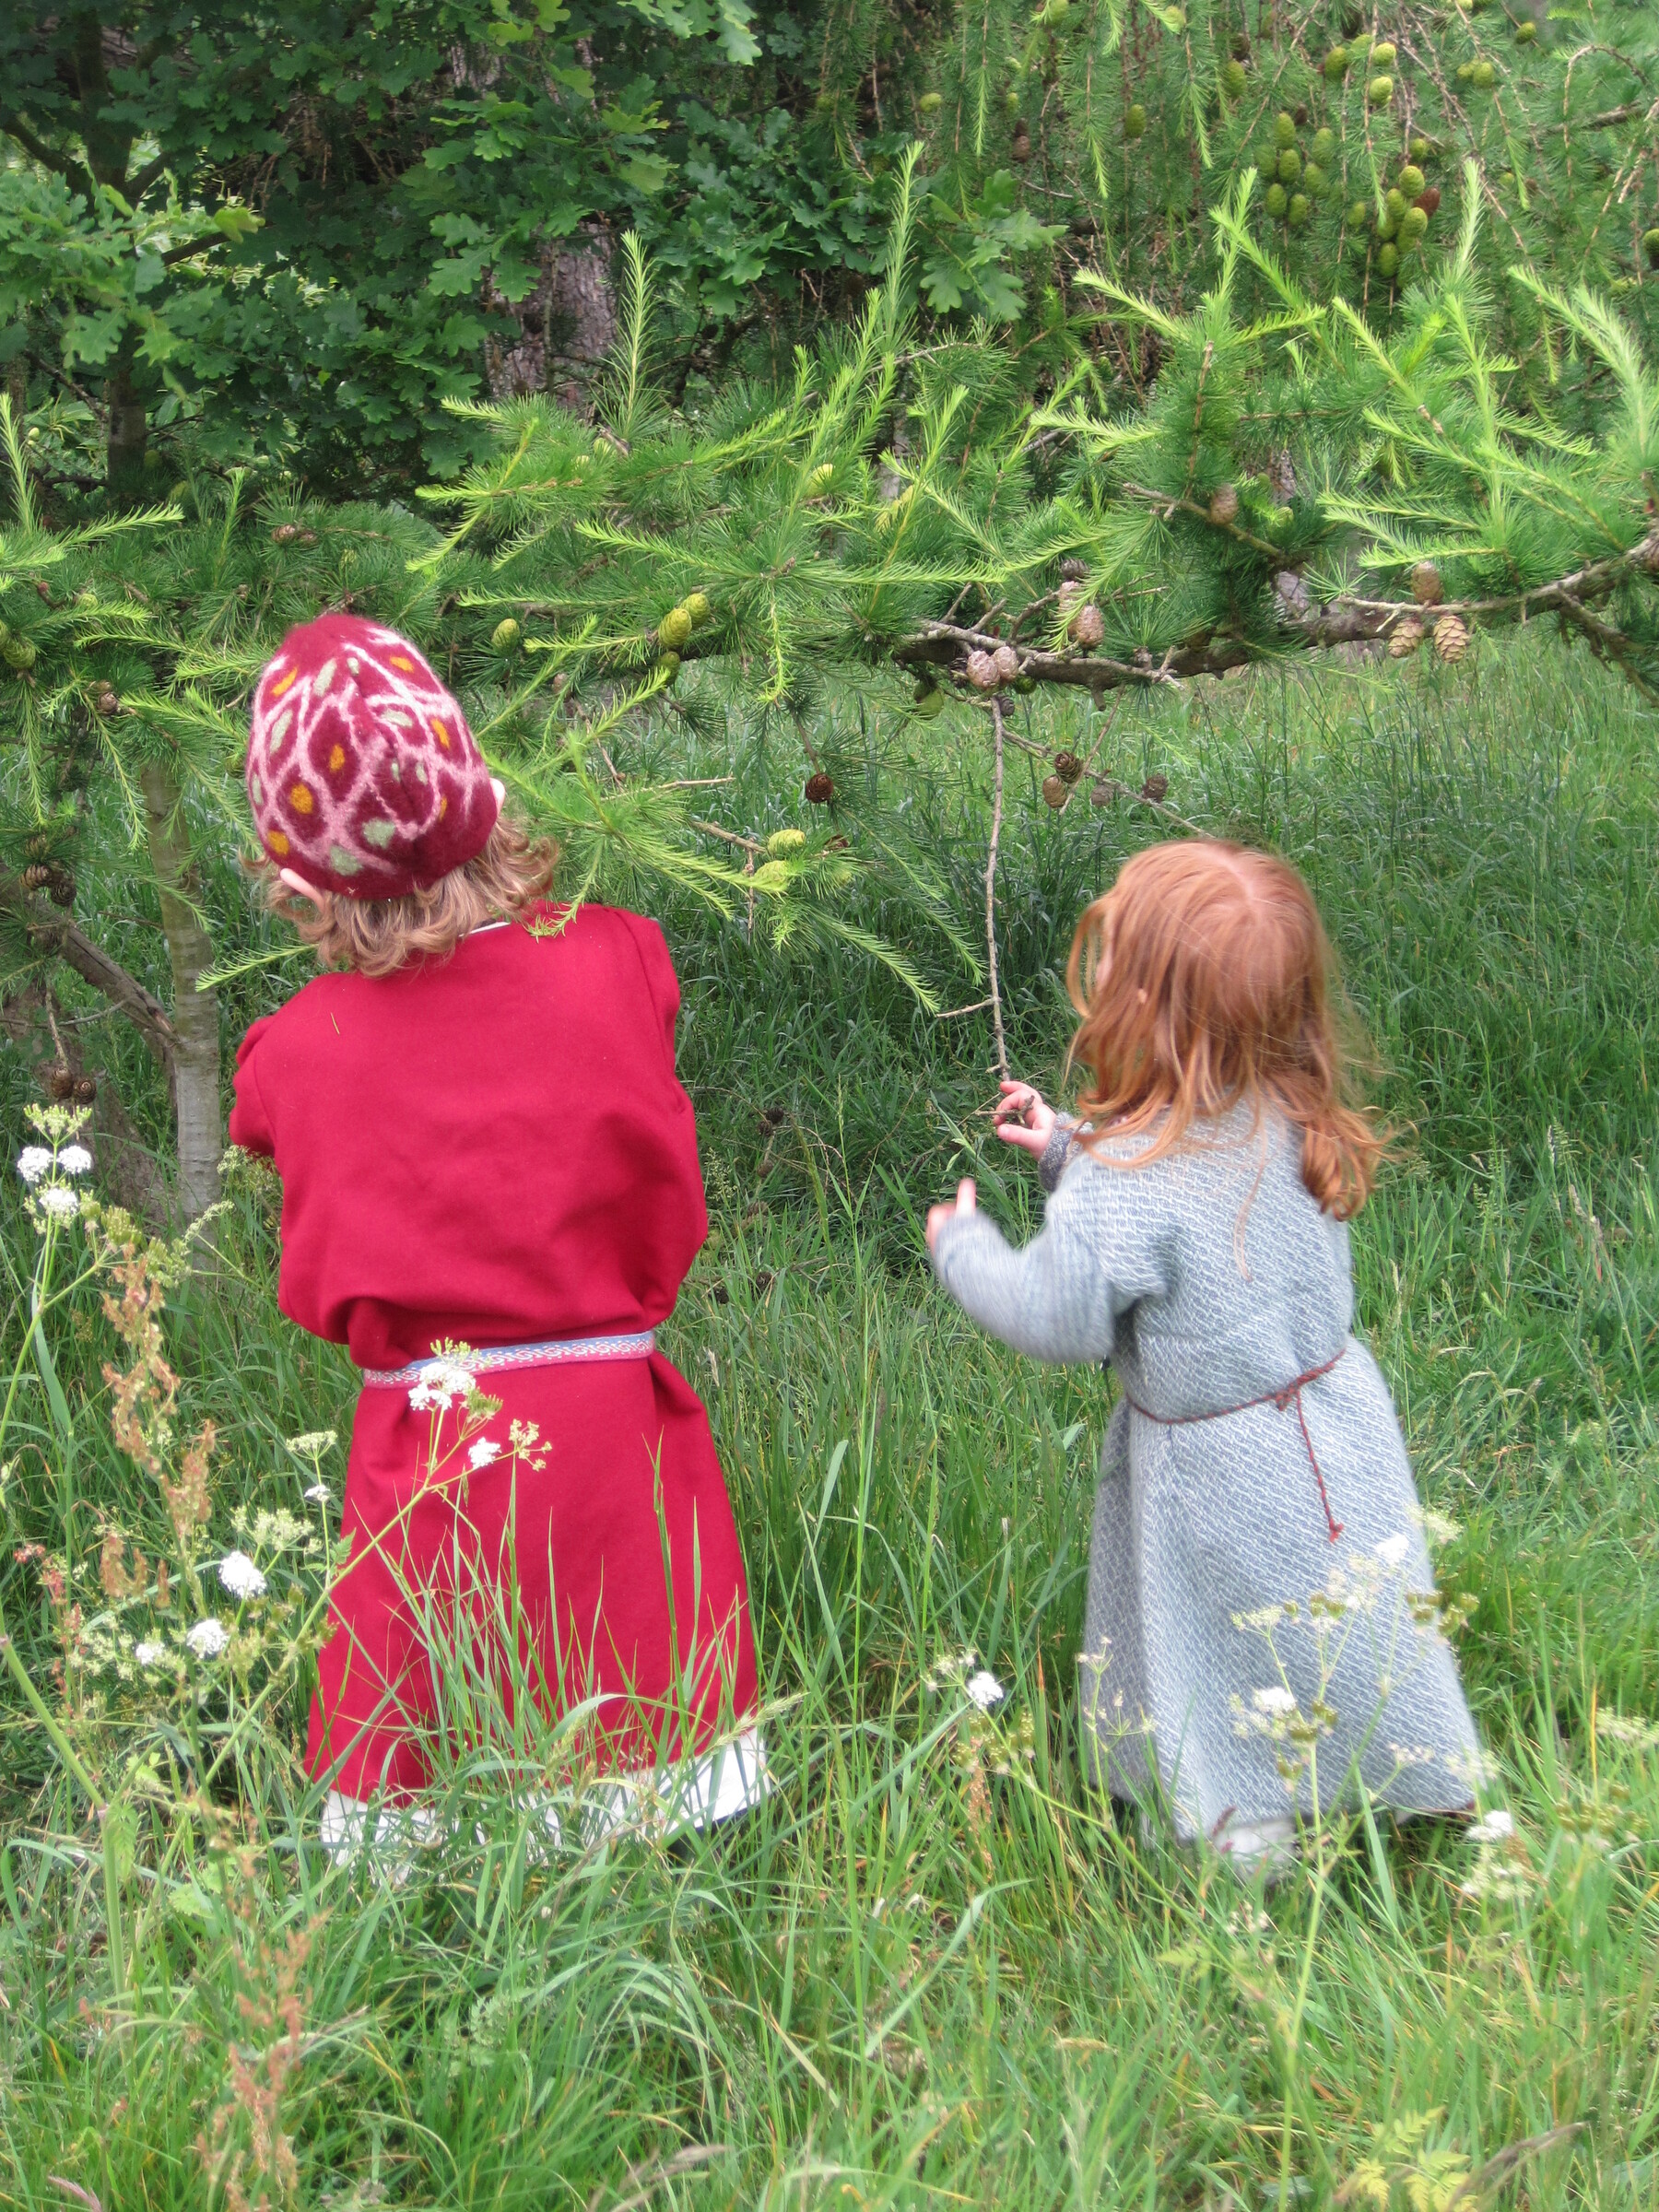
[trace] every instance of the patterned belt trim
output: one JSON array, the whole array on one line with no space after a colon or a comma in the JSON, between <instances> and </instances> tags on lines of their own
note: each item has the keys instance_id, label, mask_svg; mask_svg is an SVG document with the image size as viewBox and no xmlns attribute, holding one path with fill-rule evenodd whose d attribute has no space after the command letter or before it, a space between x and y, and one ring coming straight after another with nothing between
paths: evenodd
<instances>
[{"instance_id":1,"label":"patterned belt trim","mask_svg":"<svg viewBox=\"0 0 1659 2212\"><path fill-rule=\"evenodd\" d=\"M393 1371L362 1371L364 1386L411 1387L437 1372L461 1368L473 1374L582 1362L643 1359L655 1351L655 1332L648 1330L632 1334L542 1342L469 1351L463 1357L449 1359L429 1358Z\"/></svg>"},{"instance_id":2,"label":"patterned belt trim","mask_svg":"<svg viewBox=\"0 0 1659 2212\"><path fill-rule=\"evenodd\" d=\"M1336 1543L1346 1525L1335 1522L1326 1488L1302 1409L1302 1389L1333 1370L1347 1354L1347 1344L1330 1359L1299 1376L1285 1386L1240 1404L1208 1412L1171 1417L1159 1416L1124 1394L1134 1412L1160 1426L1184 1426L1220 1418L1268 1404L1282 1413L1294 1406L1327 1525L1329 1541Z\"/></svg>"}]
</instances>

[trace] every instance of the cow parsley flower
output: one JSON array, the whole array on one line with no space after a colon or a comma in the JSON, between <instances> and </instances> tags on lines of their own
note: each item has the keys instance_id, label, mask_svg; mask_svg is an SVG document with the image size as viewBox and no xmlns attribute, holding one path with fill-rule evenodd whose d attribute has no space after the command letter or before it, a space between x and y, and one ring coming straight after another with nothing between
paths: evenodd
<instances>
[{"instance_id":1,"label":"cow parsley flower","mask_svg":"<svg viewBox=\"0 0 1659 2212\"><path fill-rule=\"evenodd\" d=\"M18 1171L22 1179L32 1186L52 1168L53 1159L51 1151L45 1147L33 1146L23 1148L17 1161Z\"/></svg>"},{"instance_id":2,"label":"cow parsley flower","mask_svg":"<svg viewBox=\"0 0 1659 2212\"><path fill-rule=\"evenodd\" d=\"M137 1664L144 1666L151 1666L167 1656L167 1646L162 1642L151 1640L143 1640L135 1645L133 1655Z\"/></svg>"},{"instance_id":3,"label":"cow parsley flower","mask_svg":"<svg viewBox=\"0 0 1659 2212\"><path fill-rule=\"evenodd\" d=\"M88 1148L76 1144L70 1144L60 1150L57 1160L59 1171L72 1176L76 1176L88 1172L93 1165L92 1158Z\"/></svg>"},{"instance_id":4,"label":"cow parsley flower","mask_svg":"<svg viewBox=\"0 0 1659 2212\"><path fill-rule=\"evenodd\" d=\"M51 1184L39 1193L37 1203L45 1213L59 1219L66 1219L76 1216L80 1209L79 1196L74 1190L64 1185Z\"/></svg>"},{"instance_id":5,"label":"cow parsley flower","mask_svg":"<svg viewBox=\"0 0 1659 2212\"><path fill-rule=\"evenodd\" d=\"M1392 1535L1380 1541L1374 1547L1377 1556L1388 1569L1397 1569L1405 1562L1410 1551L1410 1538L1405 1532L1399 1532Z\"/></svg>"},{"instance_id":6,"label":"cow parsley flower","mask_svg":"<svg viewBox=\"0 0 1659 2212\"><path fill-rule=\"evenodd\" d=\"M219 1561L218 1569L218 1579L228 1593L240 1601L265 1594L267 1585L265 1574L246 1553L234 1548Z\"/></svg>"},{"instance_id":7,"label":"cow parsley flower","mask_svg":"<svg viewBox=\"0 0 1659 2212\"><path fill-rule=\"evenodd\" d=\"M326 1483L320 1481L306 1488L302 1495L307 1501L325 1505L331 1502L331 1492Z\"/></svg>"},{"instance_id":8,"label":"cow parsley flower","mask_svg":"<svg viewBox=\"0 0 1659 2212\"><path fill-rule=\"evenodd\" d=\"M1253 1694L1253 1703L1256 1711L1268 1716L1287 1716L1297 1711L1297 1700L1294 1694L1287 1686L1273 1685L1258 1688Z\"/></svg>"},{"instance_id":9,"label":"cow parsley flower","mask_svg":"<svg viewBox=\"0 0 1659 2212\"><path fill-rule=\"evenodd\" d=\"M1478 1844L1490 1844L1510 1840L1514 1834L1513 1815L1505 1807L1496 1807L1487 1812L1480 1820L1472 1825L1467 1831L1469 1840Z\"/></svg>"},{"instance_id":10,"label":"cow parsley flower","mask_svg":"<svg viewBox=\"0 0 1659 2212\"><path fill-rule=\"evenodd\" d=\"M315 1460L325 1451L333 1448L337 1441L336 1433L333 1429L301 1433L286 1440L288 1450L300 1456Z\"/></svg>"},{"instance_id":11,"label":"cow parsley flower","mask_svg":"<svg viewBox=\"0 0 1659 2212\"><path fill-rule=\"evenodd\" d=\"M472 1444L468 1451L468 1458L473 1469L480 1469L490 1465L501 1456L503 1447L497 1441L485 1438Z\"/></svg>"},{"instance_id":12,"label":"cow parsley flower","mask_svg":"<svg viewBox=\"0 0 1659 2212\"><path fill-rule=\"evenodd\" d=\"M186 1634L184 1641L191 1652L198 1658L210 1659L221 1654L229 1642L229 1632L216 1616L209 1616L197 1622Z\"/></svg>"},{"instance_id":13,"label":"cow parsley flower","mask_svg":"<svg viewBox=\"0 0 1659 2212\"><path fill-rule=\"evenodd\" d=\"M1006 1693L1003 1687L994 1676L987 1670L980 1669L965 1684L965 1693L971 1701L980 1710L987 1712L1003 1701Z\"/></svg>"}]
</instances>

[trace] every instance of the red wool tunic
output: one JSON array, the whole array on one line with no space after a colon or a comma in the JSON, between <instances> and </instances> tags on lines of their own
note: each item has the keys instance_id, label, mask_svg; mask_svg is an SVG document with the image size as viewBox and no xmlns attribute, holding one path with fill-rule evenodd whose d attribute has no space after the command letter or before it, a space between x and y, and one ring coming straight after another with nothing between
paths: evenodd
<instances>
[{"instance_id":1,"label":"red wool tunic","mask_svg":"<svg viewBox=\"0 0 1659 2212\"><path fill-rule=\"evenodd\" d=\"M474 932L446 963L419 962L382 980L324 973L248 1032L238 1055L231 1141L274 1160L283 1183L280 1309L311 1334L346 1346L362 1369L388 1371L428 1358L445 1340L479 1349L638 1333L665 1321L708 1228L691 1104L674 1072L678 984L660 929L634 913L585 905L555 935L513 925ZM651 1356L484 1371L479 1385L503 1410L462 1438L460 1403L441 1413L411 1406L407 1387L367 1384L358 1401L343 1512L352 1558L335 1592L308 1762L351 1797L420 1787L435 1695L416 1609L460 1601L488 1614L501 1584L527 1658L558 1704L596 1695L599 1764L629 1770L696 1750L754 1710L756 1677L741 1550L703 1405L670 1362Z\"/></svg>"}]
</instances>

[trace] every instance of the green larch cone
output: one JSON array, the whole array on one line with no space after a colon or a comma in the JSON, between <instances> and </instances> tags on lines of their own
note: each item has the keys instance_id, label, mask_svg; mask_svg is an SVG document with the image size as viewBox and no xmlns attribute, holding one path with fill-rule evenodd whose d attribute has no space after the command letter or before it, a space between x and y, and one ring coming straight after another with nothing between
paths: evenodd
<instances>
[{"instance_id":1,"label":"green larch cone","mask_svg":"<svg viewBox=\"0 0 1659 2212\"><path fill-rule=\"evenodd\" d=\"M1346 47L1338 44L1328 51L1324 63L1324 74L1328 83L1336 84L1342 81L1349 65L1349 55Z\"/></svg>"},{"instance_id":2,"label":"green larch cone","mask_svg":"<svg viewBox=\"0 0 1659 2212\"><path fill-rule=\"evenodd\" d=\"M1140 102L1134 102L1125 110L1123 124L1123 134L1125 140L1133 141L1140 139L1144 135L1147 125L1146 110Z\"/></svg>"},{"instance_id":3,"label":"green larch cone","mask_svg":"<svg viewBox=\"0 0 1659 2212\"><path fill-rule=\"evenodd\" d=\"M499 653L506 653L518 643L521 633L520 625L514 618L507 617L498 623L491 634L491 647Z\"/></svg>"},{"instance_id":4,"label":"green larch cone","mask_svg":"<svg viewBox=\"0 0 1659 2212\"><path fill-rule=\"evenodd\" d=\"M1377 258L1377 265L1380 274L1386 279L1392 280L1399 267L1399 256L1397 249L1393 242L1384 242L1380 248Z\"/></svg>"},{"instance_id":5,"label":"green larch cone","mask_svg":"<svg viewBox=\"0 0 1659 2212\"><path fill-rule=\"evenodd\" d=\"M1371 78L1367 85L1367 96L1369 103L1374 108L1382 108L1391 104L1394 94L1394 79L1387 76L1379 76Z\"/></svg>"},{"instance_id":6,"label":"green larch cone","mask_svg":"<svg viewBox=\"0 0 1659 2212\"><path fill-rule=\"evenodd\" d=\"M1288 112L1280 112L1276 118L1274 127L1275 142L1280 149L1293 147L1296 140L1296 125L1293 116Z\"/></svg>"},{"instance_id":7,"label":"green larch cone","mask_svg":"<svg viewBox=\"0 0 1659 2212\"><path fill-rule=\"evenodd\" d=\"M1406 211L1400 221L1398 236L1403 247L1409 248L1418 243L1426 233L1429 224L1429 217L1422 208L1414 206Z\"/></svg>"},{"instance_id":8,"label":"green larch cone","mask_svg":"<svg viewBox=\"0 0 1659 2212\"><path fill-rule=\"evenodd\" d=\"M1381 41L1372 47L1370 57L1371 66L1380 71L1384 71L1392 67L1396 58L1396 47L1392 41Z\"/></svg>"},{"instance_id":9,"label":"green larch cone","mask_svg":"<svg viewBox=\"0 0 1659 2212\"><path fill-rule=\"evenodd\" d=\"M1312 198L1317 199L1323 196L1327 187L1328 180L1325 170L1315 162L1310 161L1304 169L1302 181L1308 194Z\"/></svg>"},{"instance_id":10,"label":"green larch cone","mask_svg":"<svg viewBox=\"0 0 1659 2212\"><path fill-rule=\"evenodd\" d=\"M935 91L930 91L922 95L918 101L918 112L926 117L938 113L942 108L943 102L942 95Z\"/></svg>"},{"instance_id":11,"label":"green larch cone","mask_svg":"<svg viewBox=\"0 0 1659 2212\"><path fill-rule=\"evenodd\" d=\"M1268 216L1275 220L1282 219L1286 216L1288 206L1288 196L1284 187L1276 182L1268 187L1265 199L1265 204Z\"/></svg>"},{"instance_id":12,"label":"green larch cone","mask_svg":"<svg viewBox=\"0 0 1659 2212\"><path fill-rule=\"evenodd\" d=\"M1651 266L1659 267L1659 226L1647 230L1643 235L1642 244Z\"/></svg>"},{"instance_id":13,"label":"green larch cone","mask_svg":"<svg viewBox=\"0 0 1659 2212\"><path fill-rule=\"evenodd\" d=\"M1311 205L1306 194L1297 193L1291 196L1288 205L1287 218L1289 227L1294 229L1304 226L1309 217Z\"/></svg>"},{"instance_id":14,"label":"green larch cone","mask_svg":"<svg viewBox=\"0 0 1659 2212\"><path fill-rule=\"evenodd\" d=\"M929 720L935 718L943 710L945 703L945 693L936 688L919 692L914 701L912 712L919 719Z\"/></svg>"},{"instance_id":15,"label":"green larch cone","mask_svg":"<svg viewBox=\"0 0 1659 2212\"><path fill-rule=\"evenodd\" d=\"M797 828L785 827L772 833L766 841L766 850L770 856L778 859L787 859L801 852L806 843L806 833Z\"/></svg>"},{"instance_id":16,"label":"green larch cone","mask_svg":"<svg viewBox=\"0 0 1659 2212\"><path fill-rule=\"evenodd\" d=\"M1420 164L1430 159L1432 150L1429 140L1420 135L1412 136L1408 143L1407 151L1412 162Z\"/></svg>"},{"instance_id":17,"label":"green larch cone","mask_svg":"<svg viewBox=\"0 0 1659 2212\"><path fill-rule=\"evenodd\" d=\"M1406 208L1407 202L1405 194L1398 187L1390 187L1384 197L1384 211L1389 219L1397 226Z\"/></svg>"},{"instance_id":18,"label":"green larch cone","mask_svg":"<svg viewBox=\"0 0 1659 2212\"><path fill-rule=\"evenodd\" d=\"M1300 178L1302 166L1300 153L1293 147L1283 149L1279 155L1277 168L1277 181L1288 186L1295 184Z\"/></svg>"},{"instance_id":19,"label":"green larch cone","mask_svg":"<svg viewBox=\"0 0 1659 2212\"><path fill-rule=\"evenodd\" d=\"M1527 44L1535 41L1538 35L1536 22L1525 20L1517 26L1515 36L1517 44Z\"/></svg>"},{"instance_id":20,"label":"green larch cone","mask_svg":"<svg viewBox=\"0 0 1659 2212\"><path fill-rule=\"evenodd\" d=\"M1369 228L1372 214L1371 204L1363 200L1355 200L1347 210L1347 222L1351 229L1361 230Z\"/></svg>"},{"instance_id":21,"label":"green larch cone","mask_svg":"<svg viewBox=\"0 0 1659 2212\"><path fill-rule=\"evenodd\" d=\"M1406 201L1415 201L1425 189L1426 179L1421 169L1413 163L1408 163L1402 169L1398 181L1398 188Z\"/></svg>"},{"instance_id":22,"label":"green larch cone","mask_svg":"<svg viewBox=\"0 0 1659 2212\"><path fill-rule=\"evenodd\" d=\"M685 611L689 618L694 629L700 628L709 619L712 610L710 601L704 593L700 590L690 593L682 604Z\"/></svg>"},{"instance_id":23,"label":"green larch cone","mask_svg":"<svg viewBox=\"0 0 1659 2212\"><path fill-rule=\"evenodd\" d=\"M689 641L692 631L692 618L684 606L674 607L659 623L656 632L658 642L665 652L680 653Z\"/></svg>"},{"instance_id":24,"label":"green larch cone","mask_svg":"<svg viewBox=\"0 0 1659 2212\"><path fill-rule=\"evenodd\" d=\"M1232 59L1224 64L1220 73L1220 83L1223 93L1230 100L1235 100L1242 98L1247 88L1247 74L1241 62Z\"/></svg>"},{"instance_id":25,"label":"green larch cone","mask_svg":"<svg viewBox=\"0 0 1659 2212\"><path fill-rule=\"evenodd\" d=\"M1495 65L1489 61L1482 59L1472 65L1470 80L1478 89L1488 89L1492 88L1496 80Z\"/></svg>"},{"instance_id":26,"label":"green larch cone","mask_svg":"<svg viewBox=\"0 0 1659 2212\"><path fill-rule=\"evenodd\" d=\"M1315 132L1311 147L1311 159L1327 171L1332 167L1337 152L1337 143L1335 133L1327 126L1323 126Z\"/></svg>"}]
</instances>

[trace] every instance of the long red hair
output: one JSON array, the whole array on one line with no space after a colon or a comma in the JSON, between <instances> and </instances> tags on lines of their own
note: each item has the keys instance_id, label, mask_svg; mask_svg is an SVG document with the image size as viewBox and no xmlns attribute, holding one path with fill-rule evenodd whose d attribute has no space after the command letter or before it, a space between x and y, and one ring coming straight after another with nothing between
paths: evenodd
<instances>
[{"instance_id":1,"label":"long red hair","mask_svg":"<svg viewBox=\"0 0 1659 2212\"><path fill-rule=\"evenodd\" d=\"M1351 1061L1339 1041L1334 955L1311 895L1296 870L1278 858L1219 841L1198 839L1153 846L1126 862L1111 890L1088 907L1078 924L1068 965L1067 988L1082 1019L1071 1051L1093 1077L1078 1105L1098 1135L1151 1135L1150 1144L1124 1165L1139 1167L1175 1149L1194 1124L1247 1102L1255 1112L1271 1103L1302 1132L1302 1181L1324 1210L1343 1221L1355 1216L1369 1195L1385 1140L1351 1096Z\"/></svg>"}]
</instances>

